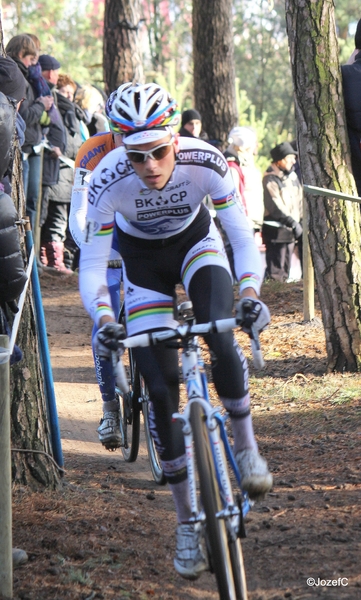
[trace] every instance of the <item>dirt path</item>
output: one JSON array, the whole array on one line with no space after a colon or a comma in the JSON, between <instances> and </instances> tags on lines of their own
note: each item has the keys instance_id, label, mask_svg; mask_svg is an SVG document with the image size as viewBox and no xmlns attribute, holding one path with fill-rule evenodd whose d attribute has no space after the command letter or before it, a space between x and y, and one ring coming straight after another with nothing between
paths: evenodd
<instances>
[{"instance_id":1,"label":"dirt path","mask_svg":"<svg viewBox=\"0 0 361 600\"><path fill-rule=\"evenodd\" d=\"M96 430L101 412L100 394L96 384L90 347L91 323L81 304L77 288L77 278L66 279L44 276L41 282L49 339L66 472L62 491L33 494L23 489L14 491L14 544L27 550L30 562L14 572L14 600L157 599L161 600L218 599L214 577L207 573L194 583L183 581L173 570L175 516L168 487L157 487L152 480L144 446L136 463L126 464L120 452L108 453L99 445ZM361 600L360 428L359 423L361 392L345 405L330 402L328 390L323 398L302 404L287 393L292 385L319 378L321 385L331 385L328 379L322 380L324 364L324 342L322 328L305 329L300 323L301 292L299 287L291 284L287 290L274 291L266 298L272 308L273 326L263 334L267 369L262 379L252 380L255 427L262 452L266 455L275 477L274 488L265 501L255 505L248 519L248 536L243 545L250 600L306 600L318 597L333 600ZM308 586L306 579L315 578L316 585Z\"/></svg>"}]
</instances>

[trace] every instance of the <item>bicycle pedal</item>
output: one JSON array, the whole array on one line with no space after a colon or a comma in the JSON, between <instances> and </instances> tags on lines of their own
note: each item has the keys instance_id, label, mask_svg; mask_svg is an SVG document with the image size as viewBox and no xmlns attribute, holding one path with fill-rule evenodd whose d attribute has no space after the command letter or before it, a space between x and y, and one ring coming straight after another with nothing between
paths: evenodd
<instances>
[{"instance_id":1,"label":"bicycle pedal","mask_svg":"<svg viewBox=\"0 0 361 600\"><path fill-rule=\"evenodd\" d=\"M102 444L106 450L113 452L122 446L124 444L117 442L105 442Z\"/></svg>"}]
</instances>

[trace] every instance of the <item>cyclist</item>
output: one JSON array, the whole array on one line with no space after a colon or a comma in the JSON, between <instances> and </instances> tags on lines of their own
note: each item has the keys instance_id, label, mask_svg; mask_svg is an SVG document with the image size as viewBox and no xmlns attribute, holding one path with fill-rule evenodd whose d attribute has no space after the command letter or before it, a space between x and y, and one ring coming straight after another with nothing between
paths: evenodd
<instances>
[{"instance_id":1,"label":"cyclist","mask_svg":"<svg viewBox=\"0 0 361 600\"><path fill-rule=\"evenodd\" d=\"M85 141L79 150L75 161L74 178L69 219L69 229L76 244L80 247L84 234L86 222L88 186L91 173L107 153L122 145L122 135L116 132L110 131L96 134ZM111 363L103 357L97 354L94 343L95 337L99 327L94 323L92 334L92 348L96 375L103 401L103 414L98 431L100 441L108 450L113 450L121 446L122 441L119 428L114 428L113 421L113 414L119 410L119 404L115 392L115 380ZM112 309L115 315L119 315L120 303L121 260L116 232L113 237L107 272L107 285L110 293ZM110 94L110 100L115 93Z\"/></svg>"},{"instance_id":2,"label":"cyclist","mask_svg":"<svg viewBox=\"0 0 361 600\"><path fill-rule=\"evenodd\" d=\"M109 153L94 170L89 184L87 221L80 259L80 290L84 305L99 327L96 337L97 354L109 358L121 333L111 306L106 277L107 263L111 247L113 228L117 230L123 269L126 314L128 335L177 325L173 315L175 285L182 282L193 305L197 323L231 317L233 304L232 276L220 235L202 200L209 193L232 245L241 299L237 308L241 311L244 301L258 301L261 309L255 325L260 332L269 322L269 310L258 298L262 274L262 262L245 215L235 200L235 189L225 158L218 150L198 139L175 137L173 130L179 119L177 105L166 90L155 84L128 84L123 85L113 97L108 109L112 127L122 134L124 146ZM200 543L200 526L188 522L191 517L184 445L180 422L172 422L172 414L178 410L179 394L178 352L160 344L153 347L135 349L135 358L149 388L152 432L173 497L178 519L175 569L185 578L196 579L207 567ZM251 420L247 362L230 332L205 336L211 351L213 381L222 402L230 414L234 438L234 451L242 478L242 486L253 499L263 496L273 484L266 462L259 454ZM113 426L118 427L118 415L114 411Z\"/></svg>"}]
</instances>

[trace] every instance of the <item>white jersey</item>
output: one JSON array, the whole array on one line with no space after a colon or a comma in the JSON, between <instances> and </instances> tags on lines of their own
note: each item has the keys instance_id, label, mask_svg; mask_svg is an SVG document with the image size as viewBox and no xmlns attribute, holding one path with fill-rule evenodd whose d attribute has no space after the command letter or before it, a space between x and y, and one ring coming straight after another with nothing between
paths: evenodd
<instances>
[{"instance_id":1,"label":"white jersey","mask_svg":"<svg viewBox=\"0 0 361 600\"><path fill-rule=\"evenodd\" d=\"M81 248L80 289L85 306L96 321L96 307L110 305L106 282L106 267L110 252L115 219L119 228L129 235L146 240L159 240L176 235L190 227L197 215L204 197L209 194L219 218L228 236L234 252L235 271L241 288L251 287L259 293L262 276L262 261L245 214L237 202L234 184L225 159L221 153L209 144L198 139L180 137L177 158L171 178L162 190L149 190L134 171L123 147L117 148L105 156L93 172L88 189L88 206L86 230Z\"/></svg>"}]
</instances>

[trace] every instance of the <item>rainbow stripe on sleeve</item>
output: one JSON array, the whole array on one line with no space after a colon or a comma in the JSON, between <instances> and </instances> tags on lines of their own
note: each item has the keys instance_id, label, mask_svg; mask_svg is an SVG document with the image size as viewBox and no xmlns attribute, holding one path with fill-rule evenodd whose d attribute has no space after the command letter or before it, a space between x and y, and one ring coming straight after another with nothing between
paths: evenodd
<instances>
[{"instance_id":1,"label":"rainbow stripe on sleeve","mask_svg":"<svg viewBox=\"0 0 361 600\"><path fill-rule=\"evenodd\" d=\"M234 196L233 194L230 194L225 197L223 197L219 199L213 199L212 197L212 202L215 209L217 211L225 209L235 205Z\"/></svg>"},{"instance_id":2,"label":"rainbow stripe on sleeve","mask_svg":"<svg viewBox=\"0 0 361 600\"><path fill-rule=\"evenodd\" d=\"M139 304L132 307L129 311L127 319L129 321L133 321L138 318L143 317L147 317L156 315L173 314L173 300L163 300L161 301L152 301L144 303Z\"/></svg>"},{"instance_id":3,"label":"rainbow stripe on sleeve","mask_svg":"<svg viewBox=\"0 0 361 600\"><path fill-rule=\"evenodd\" d=\"M106 314L113 315L113 311L111 306L104 302L99 302L97 305L96 310L95 310L97 318L102 316Z\"/></svg>"},{"instance_id":4,"label":"rainbow stripe on sleeve","mask_svg":"<svg viewBox=\"0 0 361 600\"><path fill-rule=\"evenodd\" d=\"M102 224L101 228L100 229L95 235L98 236L104 236L112 234L114 229L114 220L111 222Z\"/></svg>"}]
</instances>

